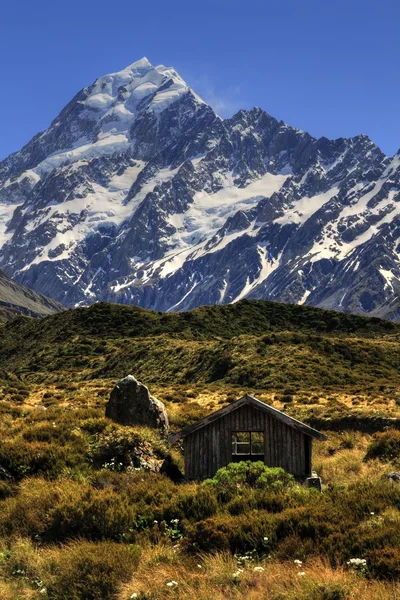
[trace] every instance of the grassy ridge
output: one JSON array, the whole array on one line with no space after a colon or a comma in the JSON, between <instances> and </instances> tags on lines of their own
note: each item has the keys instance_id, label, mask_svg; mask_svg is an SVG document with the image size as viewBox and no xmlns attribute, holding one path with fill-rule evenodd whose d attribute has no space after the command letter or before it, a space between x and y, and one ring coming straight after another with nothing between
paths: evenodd
<instances>
[{"instance_id":1,"label":"grassy ridge","mask_svg":"<svg viewBox=\"0 0 400 600\"><path fill-rule=\"evenodd\" d=\"M3 378L3 397L16 399L18 385L28 387L34 394L41 388L59 400L66 399L57 387L60 382L72 384L72 393L66 398L71 402L76 394L73 384L83 381L81 389L90 388L90 382L97 382L98 394L103 389L108 393L115 380L130 373L152 386L162 400L175 402L200 397L204 386L214 394L218 403L231 394L232 400L245 390L264 397L267 401L276 400L300 418L318 420L358 417L360 405L369 418L400 418L398 391L400 387L400 347L399 326L389 322L306 307L258 301L243 301L234 305L199 308L188 313L164 314L131 307L108 304L97 304L88 308L66 311L38 321L21 317L0 329L0 364L19 384L11 387ZM190 408L185 407L185 417L190 418ZM22 390L19 401L25 401ZM182 425L182 413L177 420ZM199 410L192 417L200 416Z\"/></svg>"},{"instance_id":2,"label":"grassy ridge","mask_svg":"<svg viewBox=\"0 0 400 600\"><path fill-rule=\"evenodd\" d=\"M305 306L255 300L243 300L231 305L201 307L188 312L178 313L160 313L131 306L103 303L98 303L86 308L75 309L62 312L40 321L17 319L0 334L3 339L35 334L40 339L54 340L57 335L68 339L77 334L98 337L148 337L166 334L185 339L208 339L219 337L228 339L240 335L261 335L269 331L309 331L323 333L368 336L400 332L400 325L373 317L363 317Z\"/></svg>"}]
</instances>

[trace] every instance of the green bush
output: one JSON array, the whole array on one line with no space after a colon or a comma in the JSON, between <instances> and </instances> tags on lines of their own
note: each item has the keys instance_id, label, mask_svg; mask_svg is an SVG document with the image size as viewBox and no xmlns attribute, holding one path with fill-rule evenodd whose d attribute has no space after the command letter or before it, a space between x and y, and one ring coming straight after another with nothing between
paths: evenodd
<instances>
[{"instance_id":1,"label":"green bush","mask_svg":"<svg viewBox=\"0 0 400 600\"><path fill-rule=\"evenodd\" d=\"M75 493L75 487L72 482L68 481L64 482L59 482L55 485L44 479L36 478L26 478L19 486L18 493L7 498L0 503L0 536L16 536L36 538L39 539L48 526L51 519L51 512L64 495Z\"/></svg>"},{"instance_id":2,"label":"green bush","mask_svg":"<svg viewBox=\"0 0 400 600\"><path fill-rule=\"evenodd\" d=\"M253 550L262 555L270 547L275 537L275 527L273 517L264 511L251 511L235 518L229 515L220 515L187 526L187 539L189 543L189 547L195 550L208 552L229 550L234 553L242 553Z\"/></svg>"},{"instance_id":3,"label":"green bush","mask_svg":"<svg viewBox=\"0 0 400 600\"><path fill-rule=\"evenodd\" d=\"M241 461L236 463L232 463L218 470L212 479L206 480L205 485L208 485L216 489L220 498L230 499L237 489L244 486L248 486L263 489L275 490L289 488L295 485L295 481L293 476L280 467L268 467L261 461L254 462L250 461Z\"/></svg>"},{"instance_id":4,"label":"green bush","mask_svg":"<svg viewBox=\"0 0 400 600\"><path fill-rule=\"evenodd\" d=\"M218 504L216 496L213 490L204 487L199 489L194 493L188 493L184 491L174 502L171 517L176 517L178 512L180 517L192 520L199 521L215 515L218 509ZM165 515L164 518L168 519L169 515Z\"/></svg>"},{"instance_id":5,"label":"green bush","mask_svg":"<svg viewBox=\"0 0 400 600\"><path fill-rule=\"evenodd\" d=\"M92 447L90 453L90 457L95 467L100 468L105 465L112 466L117 470L122 470L129 466L139 467L138 458L143 455L148 456L153 455L158 458L165 458L166 452L162 442L155 433L148 430L142 429L139 431L133 428L119 426L112 424L105 428L102 432L98 434Z\"/></svg>"}]
</instances>

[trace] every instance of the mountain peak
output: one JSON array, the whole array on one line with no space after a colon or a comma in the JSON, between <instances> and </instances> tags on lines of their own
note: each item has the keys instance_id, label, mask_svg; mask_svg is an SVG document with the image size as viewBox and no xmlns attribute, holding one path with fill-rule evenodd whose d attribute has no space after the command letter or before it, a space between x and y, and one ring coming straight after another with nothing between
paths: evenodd
<instances>
[{"instance_id":1,"label":"mountain peak","mask_svg":"<svg viewBox=\"0 0 400 600\"><path fill-rule=\"evenodd\" d=\"M150 61L146 57L142 57L142 58L138 60L127 66L124 70L135 70L149 68L153 68L153 66Z\"/></svg>"},{"instance_id":2,"label":"mountain peak","mask_svg":"<svg viewBox=\"0 0 400 600\"><path fill-rule=\"evenodd\" d=\"M120 71L103 76L97 79L91 88L86 88L89 92L87 97L83 102L88 108L103 111L110 120L109 110L113 110L115 114L117 104L121 107L118 112L126 117L130 114L134 115L138 106L146 97L151 98L147 110L158 114L190 90L186 83L172 67L167 67L163 65L153 66L147 58L143 57ZM200 98L193 93L198 102L202 102Z\"/></svg>"}]
</instances>

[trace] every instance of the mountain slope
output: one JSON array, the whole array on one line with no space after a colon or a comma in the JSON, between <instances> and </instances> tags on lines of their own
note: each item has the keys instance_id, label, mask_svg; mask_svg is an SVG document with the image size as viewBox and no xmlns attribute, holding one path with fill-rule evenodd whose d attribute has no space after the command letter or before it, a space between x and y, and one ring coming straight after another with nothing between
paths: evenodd
<instances>
[{"instance_id":1,"label":"mountain slope","mask_svg":"<svg viewBox=\"0 0 400 600\"><path fill-rule=\"evenodd\" d=\"M64 307L58 303L19 284L12 280L0 271L0 320L9 320L13 318L17 315L23 315L35 317L43 317L58 312L62 311Z\"/></svg>"},{"instance_id":2,"label":"mountain slope","mask_svg":"<svg viewBox=\"0 0 400 600\"><path fill-rule=\"evenodd\" d=\"M308 304L345 311L398 318L389 305L398 297L400 281L399 241L400 153L389 159L365 136L339 140L318 139L280 122L258 108L239 112L230 119L221 120L185 83L173 69L153 66L145 58L119 72L105 76L77 94L45 132L36 136L23 149L0 163L0 267L19 281L72 307L101 300L132 304L164 311L186 310L204 304L226 304L245 298L259 298Z\"/></svg>"}]
</instances>

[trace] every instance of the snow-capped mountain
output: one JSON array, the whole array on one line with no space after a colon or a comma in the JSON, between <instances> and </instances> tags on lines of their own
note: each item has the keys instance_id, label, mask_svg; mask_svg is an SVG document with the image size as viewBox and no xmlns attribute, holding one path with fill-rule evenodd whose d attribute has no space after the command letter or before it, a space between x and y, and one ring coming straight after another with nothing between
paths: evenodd
<instances>
[{"instance_id":1,"label":"snow-capped mountain","mask_svg":"<svg viewBox=\"0 0 400 600\"><path fill-rule=\"evenodd\" d=\"M261 109L241 110L231 118L223 120L187 86L174 69L153 65L145 58L118 72L100 78L76 95L45 132L38 134L21 150L0 163L0 268L18 281L71 307L102 299L167 311L184 310L203 304L228 303L249 297L302 303L354 312L398 317L397 298L400 287L400 153L389 159L364 134L350 139L318 139L276 120Z\"/></svg>"}]
</instances>

